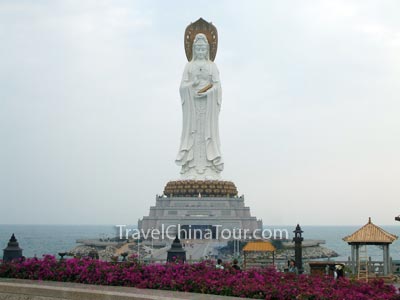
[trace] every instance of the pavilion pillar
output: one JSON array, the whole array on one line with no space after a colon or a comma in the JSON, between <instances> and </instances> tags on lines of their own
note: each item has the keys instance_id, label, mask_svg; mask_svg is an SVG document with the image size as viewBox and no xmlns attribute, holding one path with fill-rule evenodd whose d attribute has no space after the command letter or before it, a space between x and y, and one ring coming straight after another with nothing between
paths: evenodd
<instances>
[{"instance_id":1,"label":"pavilion pillar","mask_svg":"<svg viewBox=\"0 0 400 300\"><path fill-rule=\"evenodd\" d=\"M353 274L355 274L356 270L356 262L355 245L353 244L351 244L351 269Z\"/></svg>"},{"instance_id":2,"label":"pavilion pillar","mask_svg":"<svg viewBox=\"0 0 400 300\"><path fill-rule=\"evenodd\" d=\"M355 264L354 262L355 269L354 273L355 275L358 271L359 257L359 249L360 245L359 244L355 244Z\"/></svg>"},{"instance_id":3,"label":"pavilion pillar","mask_svg":"<svg viewBox=\"0 0 400 300\"><path fill-rule=\"evenodd\" d=\"M383 275L386 276L390 273L389 258L389 244L384 244L383 247Z\"/></svg>"}]
</instances>

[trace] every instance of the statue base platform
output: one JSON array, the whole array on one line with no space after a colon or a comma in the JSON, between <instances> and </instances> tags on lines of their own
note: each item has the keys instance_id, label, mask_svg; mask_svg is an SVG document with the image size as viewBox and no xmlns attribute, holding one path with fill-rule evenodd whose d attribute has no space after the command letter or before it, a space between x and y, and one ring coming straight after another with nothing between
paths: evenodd
<instances>
[{"instance_id":1,"label":"statue base platform","mask_svg":"<svg viewBox=\"0 0 400 300\"><path fill-rule=\"evenodd\" d=\"M215 234L225 229L232 231L235 230L246 230L250 234L258 229L262 230L262 221L251 215L249 207L245 206L244 200L244 196L237 197L238 193L236 187L232 182L211 180L202 181L186 180L168 182L164 190L164 195L156 197L156 205L150 207L150 213L138 222L138 227L141 232L148 232L153 229L157 229L165 235L167 230L170 236L178 233L178 227L186 234L195 230L199 231L208 229L213 232L213 238L217 239L221 238ZM189 238L181 234L181 238ZM190 237L198 239L198 235Z\"/></svg>"}]
</instances>

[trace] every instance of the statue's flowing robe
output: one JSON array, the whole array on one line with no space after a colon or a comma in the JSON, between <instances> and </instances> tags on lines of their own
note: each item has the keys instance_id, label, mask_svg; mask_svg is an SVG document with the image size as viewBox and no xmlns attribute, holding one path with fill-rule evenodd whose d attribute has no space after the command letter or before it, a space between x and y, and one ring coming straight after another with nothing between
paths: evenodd
<instances>
[{"instance_id":1,"label":"statue's flowing robe","mask_svg":"<svg viewBox=\"0 0 400 300\"><path fill-rule=\"evenodd\" d=\"M191 86L195 79L196 65L192 62L187 63L182 79L180 88L180 92L183 114L183 124L180 148L175 162L182 167L181 173L184 175L186 172L192 173L193 169L197 170L199 166L196 165L194 153L194 147L196 147L196 134L201 130L197 126L195 101L200 101L194 97L199 90L210 83L214 86L207 91L203 97L206 97L206 112L204 126L204 135L205 149L208 168L207 172L209 175L211 170L211 179L217 179L224 166L221 154L220 147L219 129L218 120L222 99L220 82L218 69L215 63L207 61L207 80L202 80L200 84L196 87Z\"/></svg>"}]
</instances>

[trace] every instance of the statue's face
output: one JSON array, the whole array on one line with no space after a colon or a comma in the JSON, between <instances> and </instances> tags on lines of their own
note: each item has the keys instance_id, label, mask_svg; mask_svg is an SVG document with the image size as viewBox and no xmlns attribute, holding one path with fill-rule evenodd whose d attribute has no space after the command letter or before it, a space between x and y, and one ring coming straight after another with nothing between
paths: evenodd
<instances>
[{"instance_id":1,"label":"statue's face","mask_svg":"<svg viewBox=\"0 0 400 300\"><path fill-rule=\"evenodd\" d=\"M195 45L194 49L195 53L195 57L198 59L205 59L207 55L208 48L206 44L201 44L199 45Z\"/></svg>"}]
</instances>

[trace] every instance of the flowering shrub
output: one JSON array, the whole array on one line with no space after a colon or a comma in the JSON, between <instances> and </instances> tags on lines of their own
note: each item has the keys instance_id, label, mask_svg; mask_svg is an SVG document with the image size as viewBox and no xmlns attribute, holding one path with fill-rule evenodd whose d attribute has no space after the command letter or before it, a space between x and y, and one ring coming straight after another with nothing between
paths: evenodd
<instances>
[{"instance_id":1,"label":"flowering shrub","mask_svg":"<svg viewBox=\"0 0 400 300\"><path fill-rule=\"evenodd\" d=\"M23 261L3 262L0 266L0 277L71 282L102 285L129 286L133 287L181 291L262 299L277 300L297 299L306 300L344 300L369 300L373 299L386 300L400 300L400 296L394 286L385 284L378 280L367 283L342 279L336 281L331 278L307 275L297 275L290 273L280 273L272 269L254 269L243 271L237 271L228 267L223 270L215 268L214 263L209 261L192 264L180 264L176 263L143 265L136 260L118 263L113 263L85 258L81 259L70 259L58 261L52 256L44 256L43 259L30 258Z\"/></svg>"}]
</instances>

